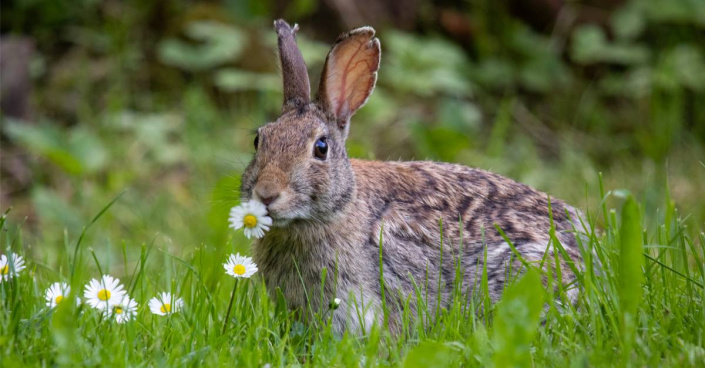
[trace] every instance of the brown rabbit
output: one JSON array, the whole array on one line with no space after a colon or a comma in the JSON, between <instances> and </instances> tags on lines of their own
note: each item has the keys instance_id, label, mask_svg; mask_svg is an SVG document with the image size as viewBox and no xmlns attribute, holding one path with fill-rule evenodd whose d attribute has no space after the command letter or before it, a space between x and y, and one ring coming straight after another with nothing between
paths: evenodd
<instances>
[{"instance_id":1,"label":"brown rabbit","mask_svg":"<svg viewBox=\"0 0 705 368\"><path fill-rule=\"evenodd\" d=\"M547 195L496 174L455 164L431 162L385 162L348 159L345 146L352 115L366 103L374 88L380 63L380 43L371 27L358 28L339 37L327 56L316 99L311 100L307 70L295 40L296 25L292 28L283 19L274 22L277 34L283 75L284 99L281 118L259 128L255 142L256 154L242 176L241 199L259 201L266 205L273 222L271 230L253 244L253 254L270 292L280 289L290 308L325 310L335 297L341 299L341 307L333 312L333 327L340 332L350 329L363 332L373 324L383 322L380 262L383 266L384 293L390 330L398 331L401 325L401 305L408 300L412 315L416 314L416 289L429 297L425 307L435 308L439 297L443 308L449 301L459 259L463 273L464 290L475 290L484 266L487 270L490 296L494 301L500 296L509 268L519 270L522 264L493 225L498 224L527 262L542 260L549 244L550 221ZM576 210L557 200L551 202L556 235L574 263L580 263L581 257L570 218L579 216ZM575 279L563 263L564 283ZM322 271L325 267L328 275L321 291ZM443 254L441 250L441 219L443 231ZM549 263L554 250L549 248Z\"/></svg>"}]
</instances>

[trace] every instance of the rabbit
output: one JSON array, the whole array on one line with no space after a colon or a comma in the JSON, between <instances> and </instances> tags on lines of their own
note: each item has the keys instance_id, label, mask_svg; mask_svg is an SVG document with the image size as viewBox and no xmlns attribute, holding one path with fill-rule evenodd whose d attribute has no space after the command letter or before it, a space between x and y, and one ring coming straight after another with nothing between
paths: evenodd
<instances>
[{"instance_id":1,"label":"rabbit","mask_svg":"<svg viewBox=\"0 0 705 368\"><path fill-rule=\"evenodd\" d=\"M498 224L526 262L539 262L547 251L545 267L553 260L553 247L548 247L551 222L547 195L520 183L493 173L456 164L426 161L404 162L371 161L348 158L345 146L353 114L365 104L374 89L380 64L381 46L373 28L362 27L341 35L335 42L326 58L316 98L311 98L307 69L294 37L299 27L278 19L274 24L278 39L284 95L281 117L260 127L254 141L255 154L241 177L241 199L258 201L265 205L273 222L270 231L252 243L252 254L268 290L273 297L283 296L289 308L302 310L305 316L316 312L331 313L332 326L336 332L354 331L363 334L374 324L385 325L392 331L400 332L405 302L412 316L416 316L419 308L445 308L449 304L458 264L463 274L463 290L477 292L480 277L486 267L490 299L497 301L512 270L520 270L523 265L494 225ZM580 265L581 257L573 221L581 215L576 209L558 200L550 200L556 236L564 248L570 262ZM576 278L561 261L563 280L566 286ZM418 290L428 299L423 307L416 302ZM337 297L340 308L330 308L329 303Z\"/></svg>"}]
</instances>

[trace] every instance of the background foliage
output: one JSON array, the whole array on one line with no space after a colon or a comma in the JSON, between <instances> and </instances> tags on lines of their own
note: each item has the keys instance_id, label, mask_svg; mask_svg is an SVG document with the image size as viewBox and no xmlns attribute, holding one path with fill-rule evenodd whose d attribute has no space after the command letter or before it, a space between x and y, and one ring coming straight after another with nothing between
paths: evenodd
<instances>
[{"instance_id":1,"label":"background foliage","mask_svg":"<svg viewBox=\"0 0 705 368\"><path fill-rule=\"evenodd\" d=\"M205 250L215 258L234 250L248 252L248 242L226 228L226 213L238 200L239 175L252 154L252 129L278 117L282 97L271 21L279 16L300 24L299 42L315 86L328 48L341 31L365 24L375 25L384 50L378 85L368 104L354 117L348 145L350 156L374 159L426 159L456 162L497 172L562 198L582 209L599 210L603 202L622 203L597 196L597 172L602 172L607 190L629 189L639 201L647 224L663 224L671 207L688 220L684 232L698 238L705 215L705 2L697 0L564 1L556 0L509 1L475 0L462 1L226 0L219 1L155 0L26 0L1 3L3 98L0 201L3 211L10 207L9 225L21 225L25 253L41 266L36 272L64 274L68 256L64 246L74 240L95 214L120 193L125 193L84 238L102 263L127 270L123 253L139 254L145 243L184 258ZM205 280L220 271L205 271Z\"/></svg>"}]
</instances>

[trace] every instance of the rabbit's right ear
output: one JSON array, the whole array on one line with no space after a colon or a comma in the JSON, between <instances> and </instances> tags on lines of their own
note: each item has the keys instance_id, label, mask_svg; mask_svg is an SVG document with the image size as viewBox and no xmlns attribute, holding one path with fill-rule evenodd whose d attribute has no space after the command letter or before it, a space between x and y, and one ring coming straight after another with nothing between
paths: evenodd
<instances>
[{"instance_id":1,"label":"rabbit's right ear","mask_svg":"<svg viewBox=\"0 0 705 368\"><path fill-rule=\"evenodd\" d=\"M283 88L284 98L282 111L284 112L289 109L299 107L310 103L310 85L306 66L302 55L296 43L295 34L298 29L298 25L291 26L282 19L274 21L274 26L278 36L278 43L283 80Z\"/></svg>"},{"instance_id":2,"label":"rabbit's right ear","mask_svg":"<svg viewBox=\"0 0 705 368\"><path fill-rule=\"evenodd\" d=\"M326 59L318 91L317 102L329 117L335 120L338 126L343 132L343 136L347 136L351 116L366 103L374 88L380 63L381 48L379 40L374 37L375 31L370 27L362 27L340 36L331 49Z\"/></svg>"}]
</instances>

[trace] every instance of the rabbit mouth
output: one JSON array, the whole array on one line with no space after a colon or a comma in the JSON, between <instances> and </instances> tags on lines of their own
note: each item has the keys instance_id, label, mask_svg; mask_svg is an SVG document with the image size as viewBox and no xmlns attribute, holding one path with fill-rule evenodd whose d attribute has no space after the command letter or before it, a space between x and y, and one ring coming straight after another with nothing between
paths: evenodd
<instances>
[{"instance_id":1,"label":"rabbit mouth","mask_svg":"<svg viewBox=\"0 0 705 368\"><path fill-rule=\"evenodd\" d=\"M285 227L290 224L293 220L292 219L278 218L272 218L272 227L281 228Z\"/></svg>"},{"instance_id":2,"label":"rabbit mouth","mask_svg":"<svg viewBox=\"0 0 705 368\"><path fill-rule=\"evenodd\" d=\"M278 227L280 228L287 227L299 221L310 219L310 210L305 205L299 206L298 205L294 208L287 206L282 206L281 204L268 209L268 215L272 220L272 227Z\"/></svg>"},{"instance_id":3,"label":"rabbit mouth","mask_svg":"<svg viewBox=\"0 0 705 368\"><path fill-rule=\"evenodd\" d=\"M272 227L281 227L285 226L293 220L288 212L289 211L283 211L280 209L269 207L267 215L272 219Z\"/></svg>"}]
</instances>

